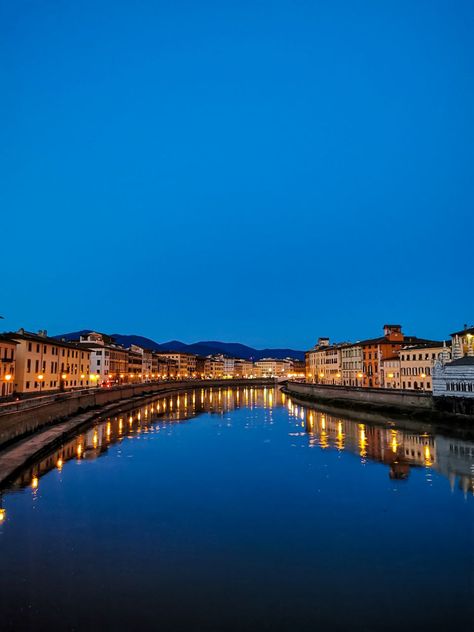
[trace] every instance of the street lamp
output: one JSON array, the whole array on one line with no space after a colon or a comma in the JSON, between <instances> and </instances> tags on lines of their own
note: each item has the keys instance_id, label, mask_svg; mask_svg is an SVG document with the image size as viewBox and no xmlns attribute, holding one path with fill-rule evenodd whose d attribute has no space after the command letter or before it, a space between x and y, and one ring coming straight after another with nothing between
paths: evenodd
<instances>
[{"instance_id":1,"label":"street lamp","mask_svg":"<svg viewBox=\"0 0 474 632\"><path fill-rule=\"evenodd\" d=\"M43 374L39 374L38 376L37 374L37 380L39 381L40 389L40 394L42 391L42 384L44 379L44 375Z\"/></svg>"},{"instance_id":2,"label":"street lamp","mask_svg":"<svg viewBox=\"0 0 474 632\"><path fill-rule=\"evenodd\" d=\"M6 384L6 389L5 396L8 396L9 394L9 384L12 379L12 375L10 374L6 374L4 377Z\"/></svg>"}]
</instances>

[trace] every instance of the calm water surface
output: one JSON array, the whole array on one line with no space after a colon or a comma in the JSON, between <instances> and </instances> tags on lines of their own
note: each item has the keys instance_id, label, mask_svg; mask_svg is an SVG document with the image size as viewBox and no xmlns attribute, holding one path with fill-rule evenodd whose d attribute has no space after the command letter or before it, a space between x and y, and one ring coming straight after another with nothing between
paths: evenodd
<instances>
[{"instance_id":1,"label":"calm water surface","mask_svg":"<svg viewBox=\"0 0 474 632\"><path fill-rule=\"evenodd\" d=\"M11 488L3 491L0 530L0 605L2 630L419 630L471 628L474 615L474 442L401 428L394 423L373 424L340 418L290 402L275 389L199 390L160 400L124 415L101 421L22 473Z\"/></svg>"}]
</instances>

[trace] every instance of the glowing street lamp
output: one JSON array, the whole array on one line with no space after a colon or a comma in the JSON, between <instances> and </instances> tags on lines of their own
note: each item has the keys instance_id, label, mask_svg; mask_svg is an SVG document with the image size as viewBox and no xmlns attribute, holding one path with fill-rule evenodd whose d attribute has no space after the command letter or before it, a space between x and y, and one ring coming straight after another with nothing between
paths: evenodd
<instances>
[{"instance_id":1,"label":"glowing street lamp","mask_svg":"<svg viewBox=\"0 0 474 632\"><path fill-rule=\"evenodd\" d=\"M42 374L38 374L37 377L38 382L39 382L40 392L40 394L42 390L42 386L44 379L44 375Z\"/></svg>"}]
</instances>

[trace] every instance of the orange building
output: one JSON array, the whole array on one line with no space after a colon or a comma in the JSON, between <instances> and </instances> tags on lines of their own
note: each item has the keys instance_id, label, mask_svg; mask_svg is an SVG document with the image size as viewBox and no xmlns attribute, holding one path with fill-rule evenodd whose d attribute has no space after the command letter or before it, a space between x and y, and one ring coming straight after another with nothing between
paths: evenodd
<instances>
[{"instance_id":1,"label":"orange building","mask_svg":"<svg viewBox=\"0 0 474 632\"><path fill-rule=\"evenodd\" d=\"M394 325L386 324L384 327L384 335L378 338L365 340L357 344L362 347L363 353L363 386L378 388L383 387L383 377L382 372L384 360L395 357L401 348L408 344L418 344L431 342L414 336L406 336L402 333L402 329L401 325Z\"/></svg>"}]
</instances>

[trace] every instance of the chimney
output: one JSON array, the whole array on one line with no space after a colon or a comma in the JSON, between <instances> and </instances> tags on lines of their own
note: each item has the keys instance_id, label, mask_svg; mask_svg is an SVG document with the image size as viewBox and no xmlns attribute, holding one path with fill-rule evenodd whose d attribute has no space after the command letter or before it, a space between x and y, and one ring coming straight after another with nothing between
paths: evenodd
<instances>
[{"instance_id":1,"label":"chimney","mask_svg":"<svg viewBox=\"0 0 474 632\"><path fill-rule=\"evenodd\" d=\"M38 333L39 336L43 337L47 337L47 330L39 330Z\"/></svg>"}]
</instances>

